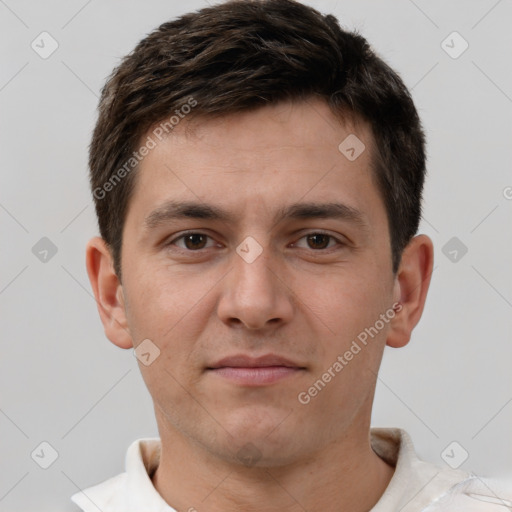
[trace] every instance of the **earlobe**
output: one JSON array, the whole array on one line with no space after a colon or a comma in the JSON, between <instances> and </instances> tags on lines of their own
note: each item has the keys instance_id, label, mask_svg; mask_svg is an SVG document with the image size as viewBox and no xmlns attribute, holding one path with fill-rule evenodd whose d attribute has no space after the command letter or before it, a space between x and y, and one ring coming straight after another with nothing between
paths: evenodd
<instances>
[{"instance_id":1,"label":"earlobe","mask_svg":"<svg viewBox=\"0 0 512 512\"><path fill-rule=\"evenodd\" d=\"M421 317L425 304L433 267L433 243L427 235L418 235L412 239L404 250L395 283L395 301L401 305L401 310L396 310L387 339L387 345L396 348L403 347L409 342L412 331L419 321Z\"/></svg>"},{"instance_id":2,"label":"earlobe","mask_svg":"<svg viewBox=\"0 0 512 512\"><path fill-rule=\"evenodd\" d=\"M95 237L88 242L86 249L86 265L88 274L97 304L99 315L104 327L105 334L110 341L121 348L129 349L134 345L129 330L127 322L123 289L115 272L110 251L104 240L99 237Z\"/></svg>"}]
</instances>

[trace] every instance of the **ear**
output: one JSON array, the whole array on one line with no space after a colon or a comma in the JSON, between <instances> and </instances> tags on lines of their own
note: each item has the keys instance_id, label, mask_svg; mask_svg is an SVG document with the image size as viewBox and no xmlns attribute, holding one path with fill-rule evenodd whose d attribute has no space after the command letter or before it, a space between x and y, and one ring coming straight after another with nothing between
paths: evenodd
<instances>
[{"instance_id":1,"label":"ear","mask_svg":"<svg viewBox=\"0 0 512 512\"><path fill-rule=\"evenodd\" d=\"M433 245L431 239L425 235L418 235L412 239L403 251L401 262L395 280L395 301L398 305L395 309L396 314L392 321L386 343L389 346L396 348L403 347L409 342L412 331L420 320L424 307L433 269Z\"/></svg>"},{"instance_id":2,"label":"ear","mask_svg":"<svg viewBox=\"0 0 512 512\"><path fill-rule=\"evenodd\" d=\"M86 265L89 278L96 300L99 314L104 327L105 334L110 341L121 348L129 349L134 345L128 327L125 308L125 303L122 286L114 270L113 261L109 248L103 239L99 237L95 237L88 242L86 249Z\"/></svg>"}]
</instances>

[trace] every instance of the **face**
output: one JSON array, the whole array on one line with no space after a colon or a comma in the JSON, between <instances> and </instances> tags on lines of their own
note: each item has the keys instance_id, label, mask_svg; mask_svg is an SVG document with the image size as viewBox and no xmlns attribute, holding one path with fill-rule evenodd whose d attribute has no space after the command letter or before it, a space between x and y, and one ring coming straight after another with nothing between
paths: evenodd
<instances>
[{"instance_id":1,"label":"face","mask_svg":"<svg viewBox=\"0 0 512 512\"><path fill-rule=\"evenodd\" d=\"M153 399L160 432L174 432L221 459L234 460L245 450L257 452L258 464L280 465L314 454L343 436L369 425L376 376L394 313L392 306L397 299L386 211L371 171L372 133L364 123L341 123L321 101L281 104L214 120L196 120L189 130L178 129L157 145L141 162L123 233L122 262L122 294L128 328L135 347L145 340L153 361L139 366ZM352 133L367 147L354 161L351 151L343 153L338 146Z\"/></svg>"}]
</instances>

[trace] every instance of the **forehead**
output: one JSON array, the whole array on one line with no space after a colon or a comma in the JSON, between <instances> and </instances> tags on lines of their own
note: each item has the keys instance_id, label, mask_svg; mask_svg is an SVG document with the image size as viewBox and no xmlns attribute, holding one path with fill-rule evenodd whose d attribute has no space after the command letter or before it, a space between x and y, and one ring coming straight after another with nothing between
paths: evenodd
<instances>
[{"instance_id":1,"label":"forehead","mask_svg":"<svg viewBox=\"0 0 512 512\"><path fill-rule=\"evenodd\" d=\"M259 208L272 213L304 198L309 202L321 199L332 202L342 200L351 208L371 210L375 206L378 210L379 195L376 189L371 168L373 140L370 127L365 122L348 118L344 120L335 116L323 101L312 100L296 103L285 103L261 108L252 111L211 119L198 117L189 122L185 119L175 130L161 140L155 139L155 146L139 164L136 183L129 210L137 209L138 216L147 216L149 211L173 199L213 202L238 212ZM143 139L154 136L150 129Z\"/></svg>"},{"instance_id":2,"label":"forehead","mask_svg":"<svg viewBox=\"0 0 512 512\"><path fill-rule=\"evenodd\" d=\"M341 155L339 145L347 135L357 136L367 147L373 145L373 139L369 125L358 116L351 114L335 115L323 100L311 99L302 101L283 102L239 113L216 117L197 117L188 122L186 117L177 127L163 136L164 147L166 141L177 147L184 145L202 147L211 151L221 151L231 153L285 150L292 147L309 150L328 151L337 156Z\"/></svg>"}]
</instances>

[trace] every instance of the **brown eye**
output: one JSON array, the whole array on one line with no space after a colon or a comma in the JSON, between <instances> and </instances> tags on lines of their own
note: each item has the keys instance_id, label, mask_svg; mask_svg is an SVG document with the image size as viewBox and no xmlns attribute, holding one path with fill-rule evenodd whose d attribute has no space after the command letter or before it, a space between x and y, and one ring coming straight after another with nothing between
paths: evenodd
<instances>
[{"instance_id":1,"label":"brown eye","mask_svg":"<svg viewBox=\"0 0 512 512\"><path fill-rule=\"evenodd\" d=\"M194 234L190 234L183 237L185 247L190 250L196 250L204 248L206 244L208 237L205 235L197 233Z\"/></svg>"},{"instance_id":2,"label":"brown eye","mask_svg":"<svg viewBox=\"0 0 512 512\"><path fill-rule=\"evenodd\" d=\"M316 251L320 254L325 249L342 249L346 244L333 235L318 231L316 232L311 232L303 236L296 242L291 245L294 247Z\"/></svg>"},{"instance_id":3,"label":"brown eye","mask_svg":"<svg viewBox=\"0 0 512 512\"><path fill-rule=\"evenodd\" d=\"M328 247L331 236L324 234L319 233L315 234L307 235L307 240L308 246L312 249L324 249Z\"/></svg>"},{"instance_id":4,"label":"brown eye","mask_svg":"<svg viewBox=\"0 0 512 512\"><path fill-rule=\"evenodd\" d=\"M181 249L191 251L198 251L202 249L207 249L213 247L215 244L214 240L209 236L203 233L199 232L190 232L180 236L169 242L168 246L175 246Z\"/></svg>"}]
</instances>

